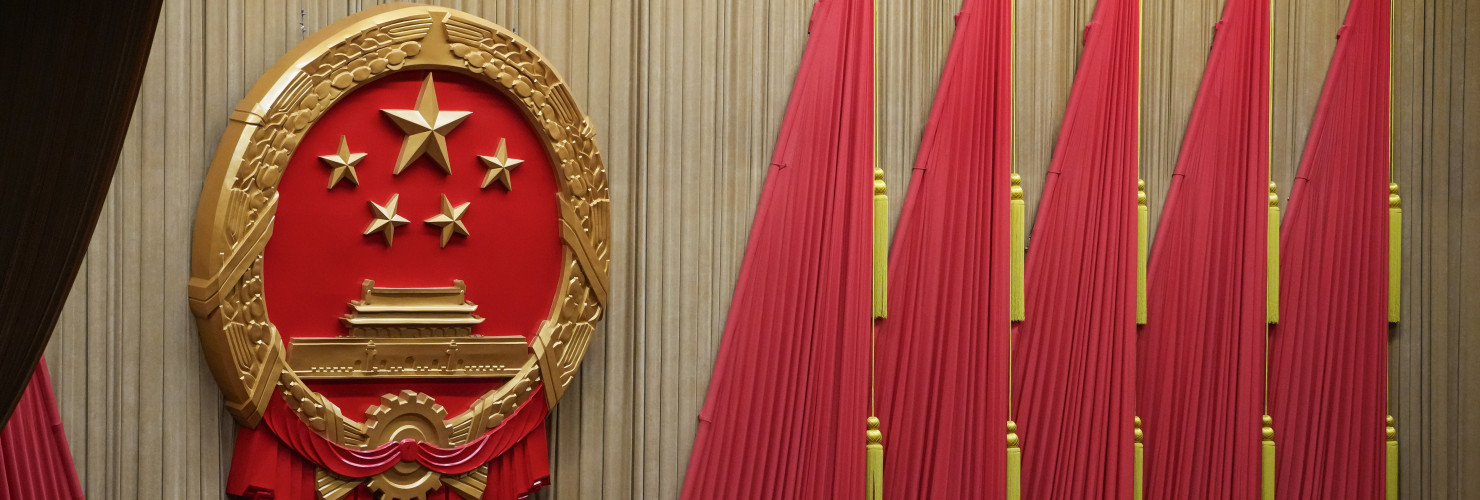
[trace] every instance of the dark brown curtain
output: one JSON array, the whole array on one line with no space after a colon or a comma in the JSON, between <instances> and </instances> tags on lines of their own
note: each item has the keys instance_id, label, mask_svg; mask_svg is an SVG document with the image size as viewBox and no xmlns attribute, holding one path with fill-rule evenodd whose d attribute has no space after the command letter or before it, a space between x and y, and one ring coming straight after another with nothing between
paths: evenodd
<instances>
[{"instance_id":1,"label":"dark brown curtain","mask_svg":"<svg viewBox=\"0 0 1480 500\"><path fill-rule=\"evenodd\" d=\"M113 0L62 5L48 2L8 2L0 14L0 45L7 48L7 57L0 75L0 93L5 103L0 115L0 319L0 419L2 423L9 417L26 386L62 308L88 244L113 173L135 103L160 9L160 0Z\"/></svg>"}]
</instances>

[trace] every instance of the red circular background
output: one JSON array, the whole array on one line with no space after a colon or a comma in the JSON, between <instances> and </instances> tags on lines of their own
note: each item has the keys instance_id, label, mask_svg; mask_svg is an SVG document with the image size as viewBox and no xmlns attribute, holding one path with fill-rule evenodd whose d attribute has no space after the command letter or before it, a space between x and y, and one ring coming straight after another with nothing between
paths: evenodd
<instances>
[{"instance_id":1,"label":"red circular background","mask_svg":"<svg viewBox=\"0 0 1480 500\"><path fill-rule=\"evenodd\" d=\"M419 158L398 175L391 174L405 134L382 113L380 109L414 109L426 71L407 71L379 79L347 95L315 123L298 144L279 185L280 198L271 239L264 249L264 287L269 316L284 338L346 336L338 320L348 312L347 302L360 299L361 283L368 278L383 287L446 287L458 278L467 284L467 297L486 321L472 329L475 335L534 337L541 321L548 317L560 277L562 263L555 178L543 146L516 106L494 88L457 73L433 71L439 110L472 112L446 139L451 176L426 157ZM379 403L379 395L409 389L429 393L454 416L497 383L492 380L369 379L345 381L314 381L309 384L339 405L348 417L359 419L365 407ZM362 235L372 219L367 200L383 205L399 193L398 214L411 222L396 229L393 246L387 247L382 234ZM440 247L440 230L423 221L439 213L442 193L455 205L471 202L463 218L470 235L454 236L445 248ZM337 154L341 135L347 138L350 152L368 154L357 166L358 187L344 180L326 191L331 170L318 156ZM509 157L525 160L511 172L511 192L497 182L479 189L486 170L476 156L494 156L500 139L506 139Z\"/></svg>"}]
</instances>

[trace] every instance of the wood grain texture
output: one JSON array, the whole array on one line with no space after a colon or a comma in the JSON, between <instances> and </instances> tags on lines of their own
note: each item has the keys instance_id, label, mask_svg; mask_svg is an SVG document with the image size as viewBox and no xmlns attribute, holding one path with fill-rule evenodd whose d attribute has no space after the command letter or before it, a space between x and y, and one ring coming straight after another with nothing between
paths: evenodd
<instances>
[{"instance_id":1,"label":"wood grain texture","mask_svg":"<svg viewBox=\"0 0 1480 500\"><path fill-rule=\"evenodd\" d=\"M677 498L761 186L806 36L812 0L705 2L677 0L456 0L436 3L484 16L525 36L558 66L597 128L600 147L611 171L613 218L612 302L578 379L551 417L554 484L540 495L560 499ZM69 439L88 495L93 498L220 498L235 431L203 362L184 298L192 214L209 160L230 109L265 69L306 34L378 2L370 0L249 0L234 2L165 1L144 85L102 215L47 354ZM1463 0L1394 0L1394 159L1406 209L1404 324L1394 330L1390 394L1402 444L1402 488L1405 498L1472 498L1480 492L1480 367L1480 275L1480 180L1472 164L1480 153L1480 13ZM1151 192L1154 229L1222 6L1222 0L1144 0L1141 167ZM880 151L897 218L961 0L928 0L919 2L879 2ZM1016 1L1014 161L1024 180L1031 224L1082 45L1082 32L1095 0ZM1287 197L1348 0L1275 0L1273 171L1282 195Z\"/></svg>"},{"instance_id":2,"label":"wood grain texture","mask_svg":"<svg viewBox=\"0 0 1480 500\"><path fill-rule=\"evenodd\" d=\"M1480 494L1480 387L1480 370L1473 361L1480 358L1480 254L1480 182L1480 49L1480 4L1432 0L1394 0L1394 177L1401 187L1405 214L1403 294L1404 323L1395 328L1390 350L1389 399L1398 426L1401 460L1400 490L1404 498L1451 499L1473 498Z\"/></svg>"}]
</instances>

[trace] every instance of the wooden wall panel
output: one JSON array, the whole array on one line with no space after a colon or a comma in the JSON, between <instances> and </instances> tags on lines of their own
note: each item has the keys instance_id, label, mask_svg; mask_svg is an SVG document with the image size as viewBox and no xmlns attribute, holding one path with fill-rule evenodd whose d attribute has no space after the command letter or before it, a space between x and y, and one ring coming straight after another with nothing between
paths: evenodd
<instances>
[{"instance_id":1,"label":"wooden wall panel","mask_svg":"<svg viewBox=\"0 0 1480 500\"><path fill-rule=\"evenodd\" d=\"M812 0L692 1L674 0L454 0L438 3L480 15L518 31L555 62L598 127L598 140L611 171L614 233L612 304L576 382L551 417L554 483L541 496L564 499L676 498L776 134L806 38ZM307 33L378 2L371 0L251 0L215 3L166 0L145 85L97 232L48 352L68 437L89 496L96 498L219 498L235 431L203 362L184 297L190 224L207 164L233 105L258 76ZM1465 361L1480 358L1480 256L1466 250L1480 245L1480 175L1466 176L1466 158L1479 158L1480 116L1480 27L1480 11L1461 0L1395 0L1395 161L1408 215L1404 306L1407 322L1394 331L1391 395L1403 445L1403 492L1407 498L1469 498L1480 492L1480 370ZM961 0L879 1L880 151L897 217ZM1151 192L1154 228L1224 0L1144 0L1142 168ZM1030 219L1035 210L1095 0L1016 1L1014 160L1027 189ZM1287 196L1348 0L1275 0L1274 175Z\"/></svg>"},{"instance_id":2,"label":"wooden wall panel","mask_svg":"<svg viewBox=\"0 0 1480 500\"><path fill-rule=\"evenodd\" d=\"M1394 2L1394 161L1396 182L1400 183L1405 213L1403 296L1403 323L1395 329L1390 353L1389 400L1398 425L1402 466L1401 490L1404 498L1465 499L1480 496L1480 416L1480 371L1473 360L1480 359L1480 252L1480 156L1480 4L1434 0L1398 0Z\"/></svg>"}]
</instances>

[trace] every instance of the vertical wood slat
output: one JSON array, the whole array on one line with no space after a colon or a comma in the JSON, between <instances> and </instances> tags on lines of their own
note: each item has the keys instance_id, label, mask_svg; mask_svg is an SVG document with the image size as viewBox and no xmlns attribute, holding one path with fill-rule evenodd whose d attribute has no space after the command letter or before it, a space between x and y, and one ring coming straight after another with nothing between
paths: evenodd
<instances>
[{"instance_id":1,"label":"vertical wood slat","mask_svg":"<svg viewBox=\"0 0 1480 500\"><path fill-rule=\"evenodd\" d=\"M516 29L553 58L592 117L611 175L614 226L613 302L578 382L552 418L555 482L543 498L674 498L681 483L754 210L806 36L812 0L775 0L702 4L674 0L444 1ZM209 498L222 490L234 428L202 363L183 295L189 223L208 159L231 108L255 79L302 36L299 22L310 32L374 3L357 0L254 0L201 5L172 0L166 6L144 90L87 259L48 352L64 421L88 495L101 498ZM1480 442L1480 374L1465 361L1480 353L1480 343L1461 333L1480 330L1480 257L1464 251L1480 242L1480 222L1465 199L1480 196L1480 175L1466 175L1467 158L1480 158L1480 127L1465 125L1480 114L1480 28L1480 11L1459 0L1394 0L1394 160L1409 219L1403 305L1410 320L1394 330L1390 395L1402 443L1403 495L1461 499L1480 493L1480 476L1459 474L1480 465L1473 451ZM1014 110L1015 161L1024 178L1032 221L1094 1L1018 2ZM961 0L932 0L921 5L880 2L880 115L881 158L892 192L902 199ZM1142 164L1153 194L1153 228L1223 0L1145 0ZM1348 0L1275 0L1274 170L1286 197ZM162 417L183 433L161 433Z\"/></svg>"}]
</instances>

